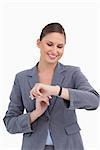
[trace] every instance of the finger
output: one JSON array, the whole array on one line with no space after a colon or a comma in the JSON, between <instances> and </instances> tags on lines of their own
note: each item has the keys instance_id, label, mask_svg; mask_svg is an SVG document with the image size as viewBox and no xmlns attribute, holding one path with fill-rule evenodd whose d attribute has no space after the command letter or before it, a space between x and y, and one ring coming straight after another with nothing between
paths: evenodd
<instances>
[{"instance_id":1,"label":"finger","mask_svg":"<svg viewBox=\"0 0 100 150\"><path fill-rule=\"evenodd\" d=\"M32 101L33 100L36 98L32 95L29 95L29 97Z\"/></svg>"},{"instance_id":2,"label":"finger","mask_svg":"<svg viewBox=\"0 0 100 150\"><path fill-rule=\"evenodd\" d=\"M37 83L32 90L32 93L37 96L42 96L42 93L40 91L40 87L38 83Z\"/></svg>"},{"instance_id":3,"label":"finger","mask_svg":"<svg viewBox=\"0 0 100 150\"><path fill-rule=\"evenodd\" d=\"M30 95L31 99L33 99L39 96L40 95L36 92L36 88L34 88L30 91Z\"/></svg>"},{"instance_id":4,"label":"finger","mask_svg":"<svg viewBox=\"0 0 100 150\"><path fill-rule=\"evenodd\" d=\"M33 91L30 91L30 95L29 96L31 99L32 101L35 97L35 95L31 92Z\"/></svg>"},{"instance_id":5,"label":"finger","mask_svg":"<svg viewBox=\"0 0 100 150\"><path fill-rule=\"evenodd\" d=\"M49 104L49 100L47 103L48 107L50 103Z\"/></svg>"},{"instance_id":6,"label":"finger","mask_svg":"<svg viewBox=\"0 0 100 150\"><path fill-rule=\"evenodd\" d=\"M49 105L49 101L48 97L41 96L43 97L39 96L38 96L37 100L40 100L38 101L43 102L47 104L48 105Z\"/></svg>"},{"instance_id":7,"label":"finger","mask_svg":"<svg viewBox=\"0 0 100 150\"><path fill-rule=\"evenodd\" d=\"M49 102L45 101L41 101L41 102L47 104L45 105L49 106Z\"/></svg>"},{"instance_id":8,"label":"finger","mask_svg":"<svg viewBox=\"0 0 100 150\"><path fill-rule=\"evenodd\" d=\"M38 86L36 90L36 92L37 92L39 96L43 96L44 95L40 92L41 90L39 86Z\"/></svg>"},{"instance_id":9,"label":"finger","mask_svg":"<svg viewBox=\"0 0 100 150\"><path fill-rule=\"evenodd\" d=\"M30 92L29 99L30 97L32 101L34 99L34 95L33 97L31 90Z\"/></svg>"},{"instance_id":10,"label":"finger","mask_svg":"<svg viewBox=\"0 0 100 150\"><path fill-rule=\"evenodd\" d=\"M45 99L43 100L48 106L49 104L49 99Z\"/></svg>"},{"instance_id":11,"label":"finger","mask_svg":"<svg viewBox=\"0 0 100 150\"><path fill-rule=\"evenodd\" d=\"M34 99L33 96L29 95L29 97L32 101Z\"/></svg>"}]
</instances>

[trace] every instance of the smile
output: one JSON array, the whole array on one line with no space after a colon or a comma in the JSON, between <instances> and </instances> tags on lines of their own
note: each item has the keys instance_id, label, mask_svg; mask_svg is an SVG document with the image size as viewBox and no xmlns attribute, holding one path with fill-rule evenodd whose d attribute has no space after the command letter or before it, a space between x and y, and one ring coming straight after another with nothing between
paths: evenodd
<instances>
[{"instance_id":1,"label":"smile","mask_svg":"<svg viewBox=\"0 0 100 150\"><path fill-rule=\"evenodd\" d=\"M48 55L50 59L54 59L58 56L53 54L52 54L48 54Z\"/></svg>"}]
</instances>

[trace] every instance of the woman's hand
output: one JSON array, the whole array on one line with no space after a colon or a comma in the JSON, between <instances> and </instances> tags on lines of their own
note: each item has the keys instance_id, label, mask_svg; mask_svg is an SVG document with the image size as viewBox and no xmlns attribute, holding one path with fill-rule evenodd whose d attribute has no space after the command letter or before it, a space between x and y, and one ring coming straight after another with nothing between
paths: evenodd
<instances>
[{"instance_id":1,"label":"woman's hand","mask_svg":"<svg viewBox=\"0 0 100 150\"><path fill-rule=\"evenodd\" d=\"M31 112L30 115L30 123L32 123L45 112L48 107L49 103L49 98L48 97L38 96L36 99L36 109Z\"/></svg>"},{"instance_id":2,"label":"woman's hand","mask_svg":"<svg viewBox=\"0 0 100 150\"><path fill-rule=\"evenodd\" d=\"M45 96L46 98L46 96L50 98L51 98L51 95L57 95L59 92L60 87L58 86L53 86L41 83L36 83L35 85L30 92L30 96L32 100L33 99L36 97L41 96Z\"/></svg>"},{"instance_id":3,"label":"woman's hand","mask_svg":"<svg viewBox=\"0 0 100 150\"><path fill-rule=\"evenodd\" d=\"M49 105L49 98L47 97L42 96L38 96L36 99L36 107L35 111L37 112L39 118L39 116L40 116L45 112Z\"/></svg>"}]
</instances>

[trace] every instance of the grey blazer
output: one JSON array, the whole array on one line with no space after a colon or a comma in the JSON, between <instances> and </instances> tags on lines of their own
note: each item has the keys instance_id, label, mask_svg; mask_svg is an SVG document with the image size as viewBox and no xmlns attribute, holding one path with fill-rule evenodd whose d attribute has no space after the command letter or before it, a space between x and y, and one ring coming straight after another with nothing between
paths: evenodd
<instances>
[{"instance_id":1,"label":"grey blazer","mask_svg":"<svg viewBox=\"0 0 100 150\"><path fill-rule=\"evenodd\" d=\"M10 97L10 101L8 109L3 120L7 129L7 131L13 134L18 133L23 133L23 135L22 150L44 150L44 147L46 142L48 127L54 144L55 150L84 150L83 145L80 133L80 128L77 122L77 118L76 116L75 109L81 109L94 110L98 107L99 103L99 95L92 87L88 82L86 78L82 73L79 68L79 67L70 66L66 66L60 63L58 63L55 70L52 82L52 85L59 85L65 88L68 88L69 90L70 97L70 101L65 100L59 97L53 96L51 102L50 100L50 105L43 115L38 118L35 122L30 125L30 122L29 113L35 109L35 100L31 100L29 97L29 93L32 87L38 82L37 68L35 65L32 69L21 72L16 75L14 83ZM25 111L26 109L26 113L22 113Z\"/></svg>"}]
</instances>

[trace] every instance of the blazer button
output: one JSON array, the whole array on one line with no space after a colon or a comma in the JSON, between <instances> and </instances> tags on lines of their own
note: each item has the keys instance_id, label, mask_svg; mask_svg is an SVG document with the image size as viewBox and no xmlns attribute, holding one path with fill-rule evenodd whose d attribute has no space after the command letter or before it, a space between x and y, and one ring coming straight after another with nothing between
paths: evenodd
<instances>
[{"instance_id":1,"label":"blazer button","mask_svg":"<svg viewBox=\"0 0 100 150\"><path fill-rule=\"evenodd\" d=\"M45 120L48 121L49 121L49 117L45 117Z\"/></svg>"}]
</instances>

